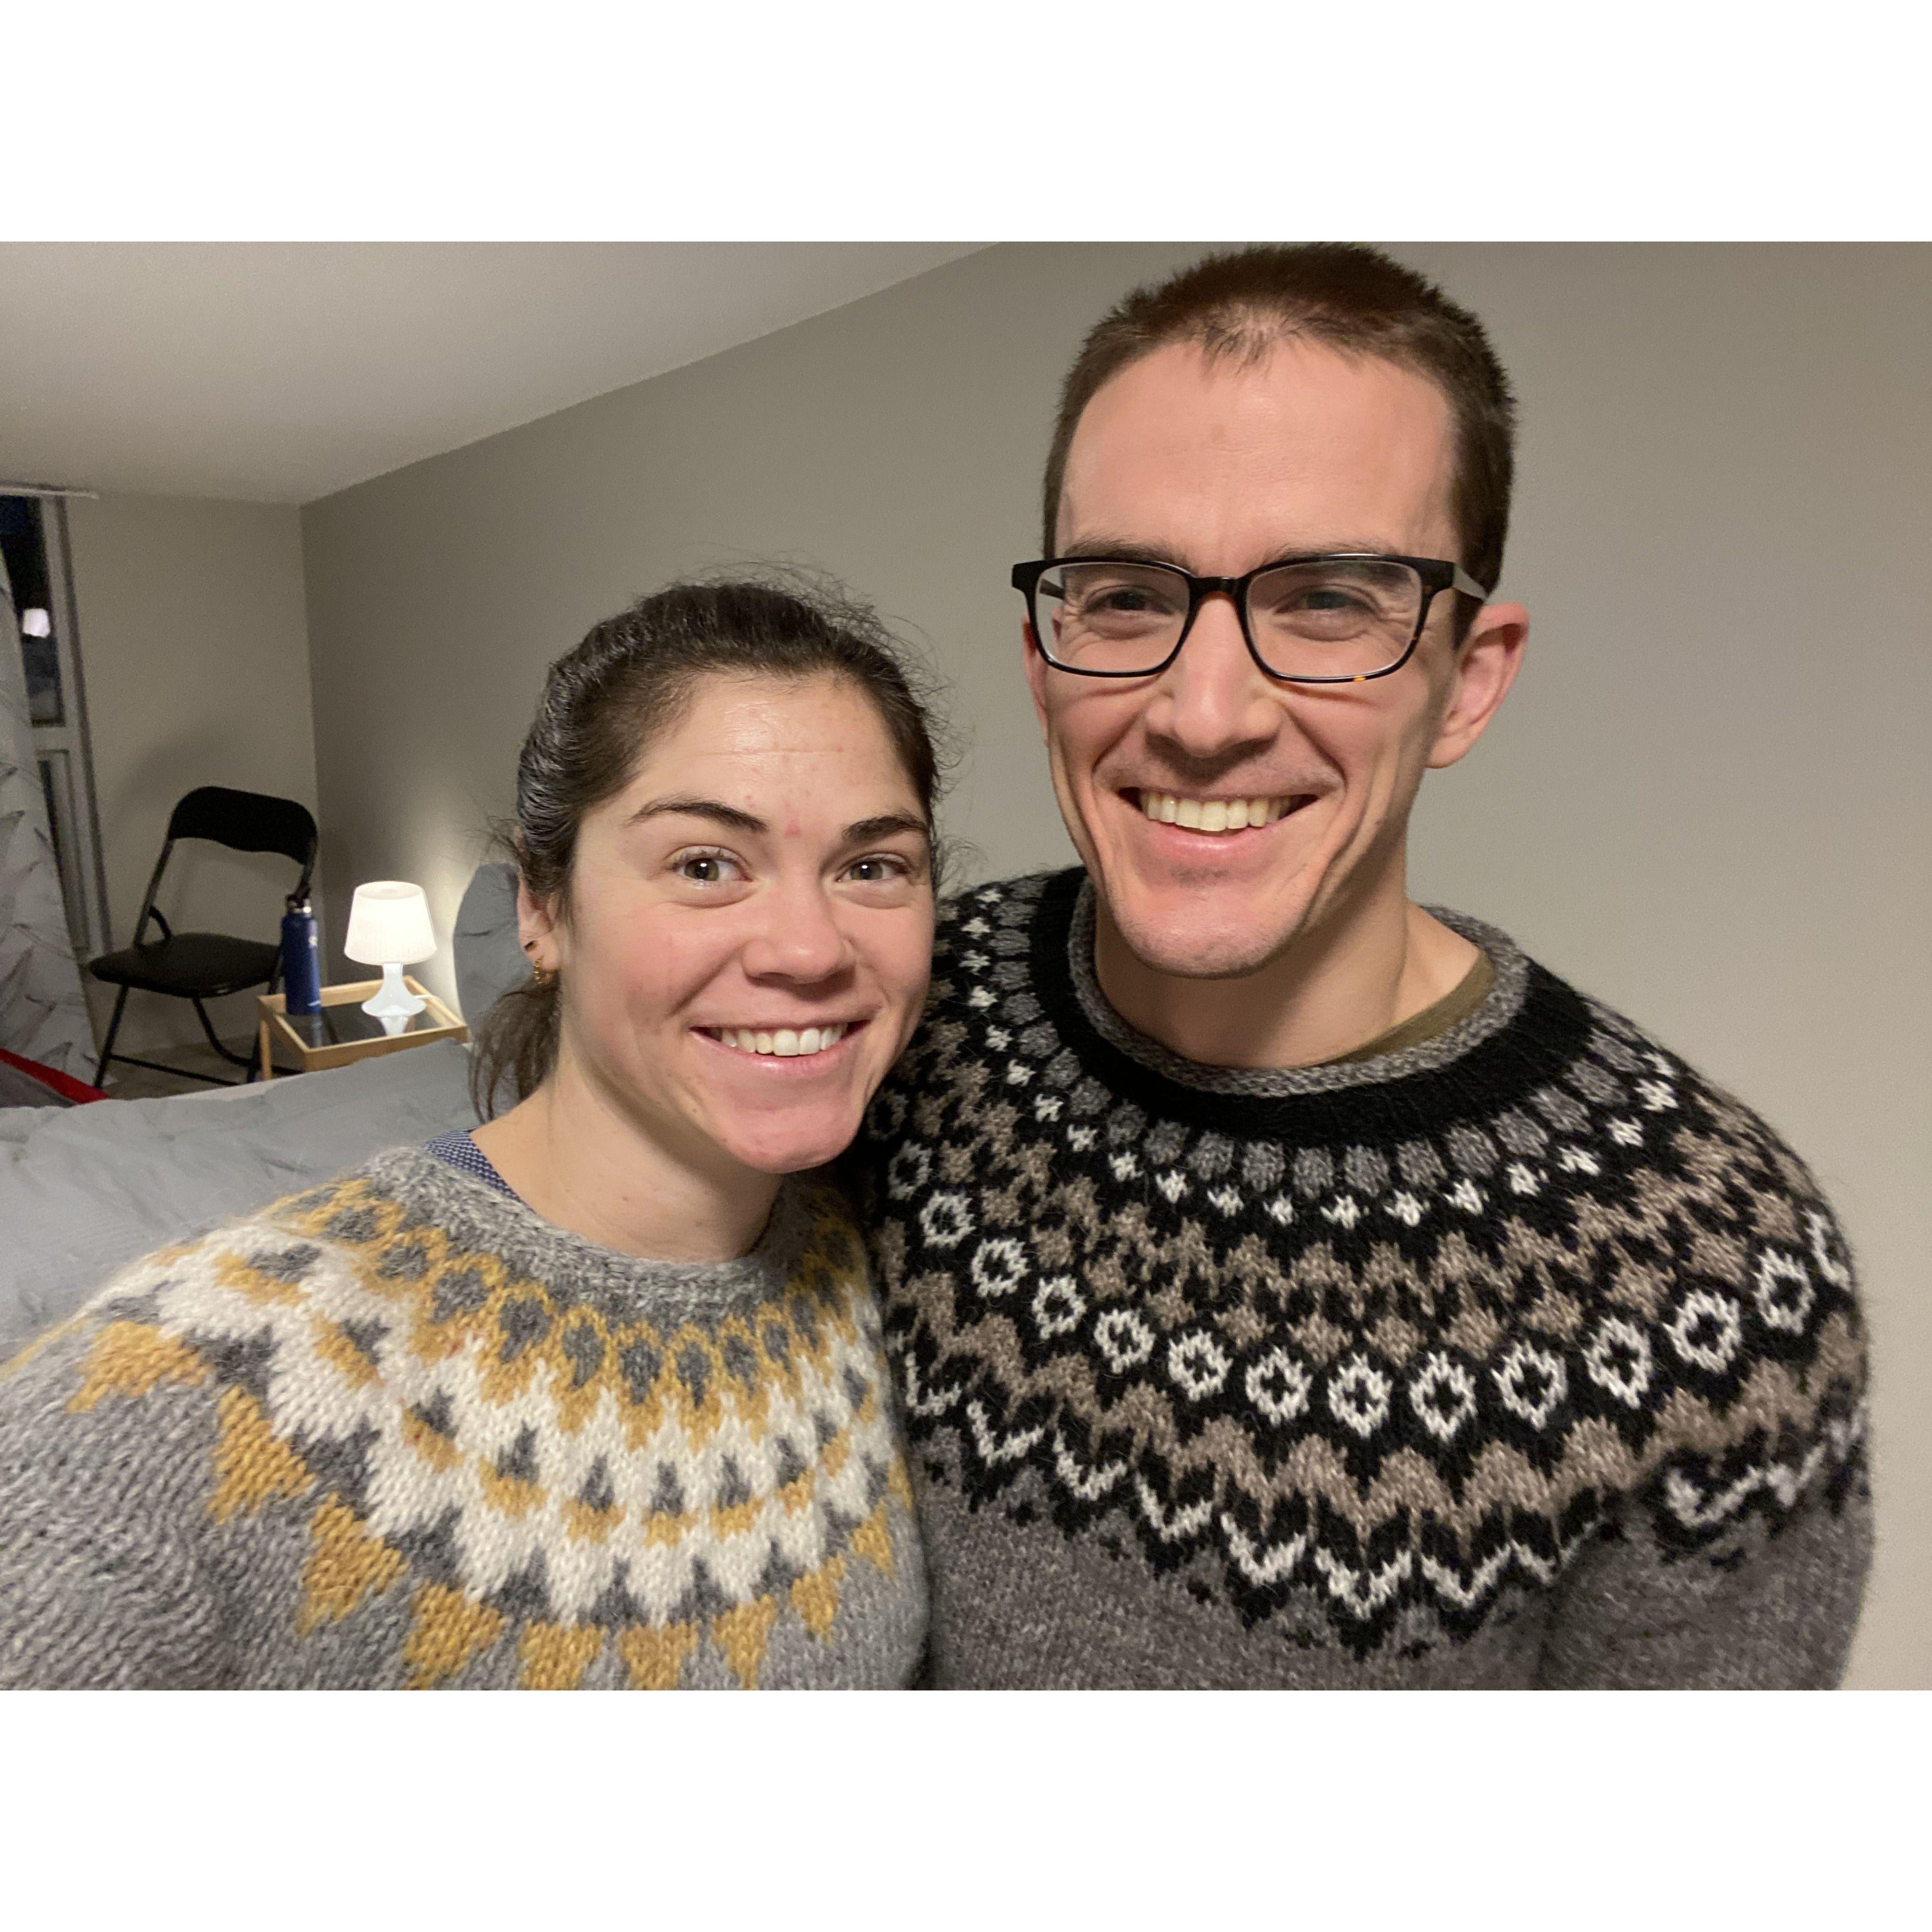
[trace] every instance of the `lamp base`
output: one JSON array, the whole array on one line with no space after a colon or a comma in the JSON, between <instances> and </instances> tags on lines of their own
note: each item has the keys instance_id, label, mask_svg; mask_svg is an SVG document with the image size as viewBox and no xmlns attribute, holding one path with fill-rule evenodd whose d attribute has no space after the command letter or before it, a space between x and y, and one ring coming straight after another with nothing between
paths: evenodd
<instances>
[{"instance_id":1,"label":"lamp base","mask_svg":"<svg viewBox=\"0 0 1932 1932\"><path fill-rule=\"evenodd\" d=\"M421 997L410 992L404 984L401 964L394 962L384 964L382 982L372 998L362 1004L362 1010L382 1022L386 1034L400 1034L406 1021L425 1010L426 1003Z\"/></svg>"}]
</instances>

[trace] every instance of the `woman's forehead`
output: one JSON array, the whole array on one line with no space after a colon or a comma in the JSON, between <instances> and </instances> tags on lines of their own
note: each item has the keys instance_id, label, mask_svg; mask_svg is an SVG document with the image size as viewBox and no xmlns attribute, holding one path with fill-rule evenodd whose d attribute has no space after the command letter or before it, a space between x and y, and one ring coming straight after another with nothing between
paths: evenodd
<instances>
[{"instance_id":1,"label":"woman's forehead","mask_svg":"<svg viewBox=\"0 0 1932 1932\"><path fill-rule=\"evenodd\" d=\"M783 803L789 813L802 818L848 818L851 794L859 790L893 802L912 797L914 786L874 703L849 680L823 676L802 680L716 676L704 679L676 718L647 745L617 803L626 817L650 796L662 793L696 793L751 808Z\"/></svg>"}]
</instances>

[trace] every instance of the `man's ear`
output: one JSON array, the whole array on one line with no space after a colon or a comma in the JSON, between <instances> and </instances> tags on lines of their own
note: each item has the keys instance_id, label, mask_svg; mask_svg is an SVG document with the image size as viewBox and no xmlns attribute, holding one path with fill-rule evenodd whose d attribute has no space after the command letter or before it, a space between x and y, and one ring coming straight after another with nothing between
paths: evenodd
<instances>
[{"instance_id":1,"label":"man's ear","mask_svg":"<svg viewBox=\"0 0 1932 1932\"><path fill-rule=\"evenodd\" d=\"M1426 762L1430 769L1444 769L1463 758L1484 733L1506 697L1521 667L1529 631L1529 613L1519 604L1485 604L1455 656L1450 696Z\"/></svg>"},{"instance_id":2,"label":"man's ear","mask_svg":"<svg viewBox=\"0 0 1932 1932\"><path fill-rule=\"evenodd\" d=\"M1047 665L1038 644L1033 624L1030 620L1023 621L1022 632L1026 674L1036 715L1044 736L1048 728L1045 693Z\"/></svg>"},{"instance_id":3,"label":"man's ear","mask_svg":"<svg viewBox=\"0 0 1932 1932\"><path fill-rule=\"evenodd\" d=\"M557 968L555 923L548 908L530 894L526 882L520 873L517 898L518 925L520 944L534 966L553 971Z\"/></svg>"}]
</instances>

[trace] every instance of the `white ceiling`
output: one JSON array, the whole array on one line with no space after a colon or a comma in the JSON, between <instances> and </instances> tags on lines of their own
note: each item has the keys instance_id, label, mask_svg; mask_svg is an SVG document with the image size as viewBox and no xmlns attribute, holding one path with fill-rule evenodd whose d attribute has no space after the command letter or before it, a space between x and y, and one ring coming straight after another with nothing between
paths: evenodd
<instances>
[{"instance_id":1,"label":"white ceiling","mask_svg":"<svg viewBox=\"0 0 1932 1932\"><path fill-rule=\"evenodd\" d=\"M971 244L912 243L361 244L28 243L0 243L0 482L82 484L105 490L302 502L698 359L847 303L972 251Z\"/></svg>"}]
</instances>

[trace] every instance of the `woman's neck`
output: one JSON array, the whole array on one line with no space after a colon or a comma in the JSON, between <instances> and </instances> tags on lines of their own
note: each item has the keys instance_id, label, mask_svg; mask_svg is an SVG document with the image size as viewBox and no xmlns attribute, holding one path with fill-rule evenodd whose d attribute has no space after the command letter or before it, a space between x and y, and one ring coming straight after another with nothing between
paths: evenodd
<instances>
[{"instance_id":1,"label":"woman's neck","mask_svg":"<svg viewBox=\"0 0 1932 1932\"><path fill-rule=\"evenodd\" d=\"M531 1096L511 1110L472 1130L475 1142L517 1196L543 1218L602 1245L640 1258L675 1262L720 1262L741 1257L757 1244L780 1186L780 1177L732 1164L721 1171L700 1167L665 1147L566 1060Z\"/></svg>"}]
</instances>

